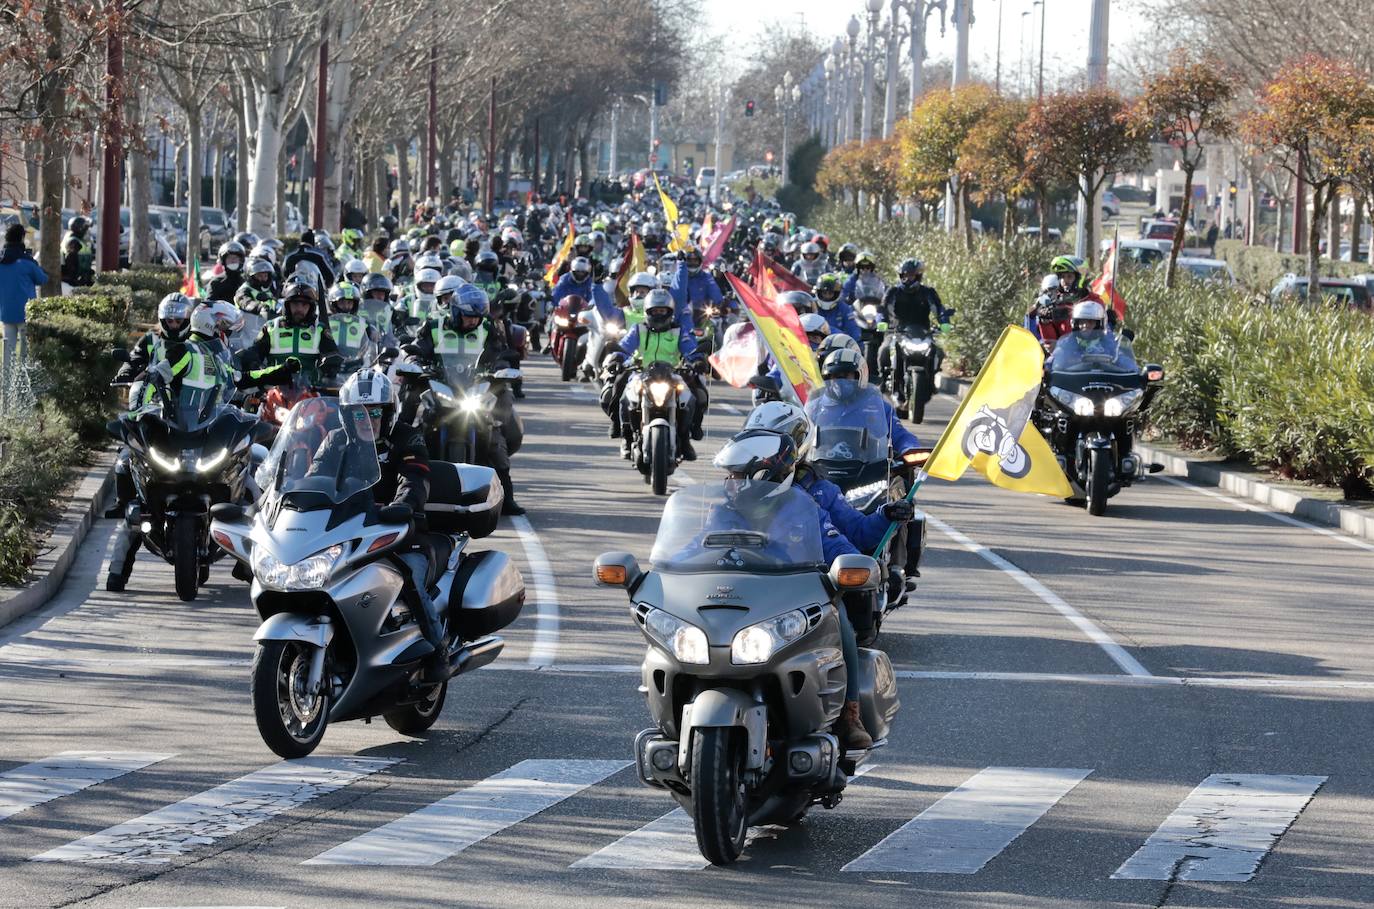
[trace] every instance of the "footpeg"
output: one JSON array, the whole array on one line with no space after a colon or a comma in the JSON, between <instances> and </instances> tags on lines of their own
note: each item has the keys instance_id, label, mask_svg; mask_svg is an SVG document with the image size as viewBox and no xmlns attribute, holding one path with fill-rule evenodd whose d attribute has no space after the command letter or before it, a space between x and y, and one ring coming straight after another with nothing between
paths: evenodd
<instances>
[{"instance_id":1,"label":"footpeg","mask_svg":"<svg viewBox=\"0 0 1374 909\"><path fill-rule=\"evenodd\" d=\"M1157 463L1152 463L1148 465L1148 472L1152 474L1162 472L1165 468L1163 464Z\"/></svg>"}]
</instances>

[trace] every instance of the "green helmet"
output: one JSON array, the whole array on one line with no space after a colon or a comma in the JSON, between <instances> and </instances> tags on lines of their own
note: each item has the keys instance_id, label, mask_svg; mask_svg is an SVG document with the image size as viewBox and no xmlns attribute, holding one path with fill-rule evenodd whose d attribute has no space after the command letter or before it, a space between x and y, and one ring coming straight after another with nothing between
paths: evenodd
<instances>
[{"instance_id":1,"label":"green helmet","mask_svg":"<svg viewBox=\"0 0 1374 909\"><path fill-rule=\"evenodd\" d=\"M828 273L822 275L817 281L813 289L815 296L820 299L828 300L837 300L842 293L845 275L837 273Z\"/></svg>"},{"instance_id":2,"label":"green helmet","mask_svg":"<svg viewBox=\"0 0 1374 909\"><path fill-rule=\"evenodd\" d=\"M1057 276L1065 274L1072 274L1076 276L1075 286L1083 286L1086 281L1086 262L1078 256L1062 255L1054 258L1051 263L1050 268L1052 273Z\"/></svg>"}]
</instances>

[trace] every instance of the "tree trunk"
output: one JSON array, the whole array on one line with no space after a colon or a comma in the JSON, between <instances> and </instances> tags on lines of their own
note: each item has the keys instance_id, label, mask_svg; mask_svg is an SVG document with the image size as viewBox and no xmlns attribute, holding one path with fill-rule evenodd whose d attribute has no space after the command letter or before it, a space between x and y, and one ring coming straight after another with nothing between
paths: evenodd
<instances>
[{"instance_id":1,"label":"tree trunk","mask_svg":"<svg viewBox=\"0 0 1374 909\"><path fill-rule=\"evenodd\" d=\"M246 229L248 224L248 199L249 165L250 154L248 144L247 114L241 105L235 105L236 121L236 149L235 200L236 222L242 229Z\"/></svg>"},{"instance_id":2,"label":"tree trunk","mask_svg":"<svg viewBox=\"0 0 1374 909\"><path fill-rule=\"evenodd\" d=\"M130 143L128 155L130 210L130 264L146 264L151 262L153 246L148 214L151 193L148 155L142 148L140 143ZM130 92L128 107L128 120L130 129L136 131L140 139L146 138L142 114L141 95L136 92Z\"/></svg>"},{"instance_id":3,"label":"tree trunk","mask_svg":"<svg viewBox=\"0 0 1374 909\"><path fill-rule=\"evenodd\" d=\"M1259 182L1255 173L1251 168L1249 175L1247 205L1247 219L1244 234L1244 241L1247 246L1257 245L1258 239L1258 222L1260 210L1259 203Z\"/></svg>"},{"instance_id":4,"label":"tree trunk","mask_svg":"<svg viewBox=\"0 0 1374 909\"><path fill-rule=\"evenodd\" d=\"M1175 228L1165 275L1165 288L1172 288L1174 284L1177 264L1191 210L1192 191L1195 167L1185 163L1184 168L1185 177L1184 192L1179 221Z\"/></svg>"},{"instance_id":5,"label":"tree trunk","mask_svg":"<svg viewBox=\"0 0 1374 909\"><path fill-rule=\"evenodd\" d=\"M408 155L409 136L405 140L399 141L395 145L398 165L398 219L402 225L408 224L408 217L411 207L409 159Z\"/></svg>"},{"instance_id":6,"label":"tree trunk","mask_svg":"<svg viewBox=\"0 0 1374 909\"><path fill-rule=\"evenodd\" d=\"M1310 186L1312 205L1311 218L1307 225L1307 272L1309 280L1309 299L1316 299L1319 294L1319 247L1324 218L1332 190L1318 184Z\"/></svg>"},{"instance_id":7,"label":"tree trunk","mask_svg":"<svg viewBox=\"0 0 1374 909\"><path fill-rule=\"evenodd\" d=\"M41 240L39 260L49 279L42 290L45 297L61 294L60 254L62 197L64 186L64 168L70 145L63 139L61 129L66 112L66 94L67 68L60 66L63 51L62 6L57 3L49 3L44 7L43 22L47 45L45 53L49 68L42 81L38 107L42 154L40 182L40 220Z\"/></svg>"},{"instance_id":8,"label":"tree trunk","mask_svg":"<svg viewBox=\"0 0 1374 909\"><path fill-rule=\"evenodd\" d=\"M1363 234L1365 197L1356 193L1352 198L1353 203L1351 233L1351 259L1352 263L1360 261L1361 234Z\"/></svg>"},{"instance_id":9,"label":"tree trunk","mask_svg":"<svg viewBox=\"0 0 1374 909\"><path fill-rule=\"evenodd\" d=\"M389 214L391 202L391 195L388 180L388 170L385 158L380 152L373 160L376 219L373 224L374 233L380 233L382 229L382 221Z\"/></svg>"},{"instance_id":10,"label":"tree trunk","mask_svg":"<svg viewBox=\"0 0 1374 909\"><path fill-rule=\"evenodd\" d=\"M261 236L271 234L274 228L274 210L277 198L279 177L278 165L280 148L282 143L282 122L285 103L286 63L286 47L274 45L269 51L268 73L263 74L263 83L245 86L245 92L254 91L257 117L248 204L248 230Z\"/></svg>"},{"instance_id":11,"label":"tree trunk","mask_svg":"<svg viewBox=\"0 0 1374 909\"><path fill-rule=\"evenodd\" d=\"M32 200L38 199L41 194L41 185L39 177L39 165L42 155L42 148L41 143L26 138L23 143L23 148L26 184L25 198Z\"/></svg>"},{"instance_id":12,"label":"tree trunk","mask_svg":"<svg viewBox=\"0 0 1374 909\"><path fill-rule=\"evenodd\" d=\"M1096 213L1093 208L1099 184L1093 185L1086 178L1079 183L1079 192L1083 202L1085 213L1084 221L1085 247L1089 267L1093 267L1097 261L1096 238ZM1186 224L1186 215L1180 218L1180 222ZM1187 198L1183 203L1187 206Z\"/></svg>"},{"instance_id":13,"label":"tree trunk","mask_svg":"<svg viewBox=\"0 0 1374 909\"><path fill-rule=\"evenodd\" d=\"M286 207L287 185L286 180L279 177L274 183L275 203L275 235L280 236L288 232ZM277 175L284 175L286 170L286 164L289 158L288 149L285 142L282 142L279 147L276 171Z\"/></svg>"},{"instance_id":14,"label":"tree trunk","mask_svg":"<svg viewBox=\"0 0 1374 909\"><path fill-rule=\"evenodd\" d=\"M188 198L188 226L187 230L188 242L188 261L198 261L200 242L203 166L204 159L201 109L197 107L185 110L187 118L189 151L188 174L189 189ZM213 256L216 251L208 248L209 255Z\"/></svg>"},{"instance_id":15,"label":"tree trunk","mask_svg":"<svg viewBox=\"0 0 1374 909\"><path fill-rule=\"evenodd\" d=\"M211 185L212 193L212 206L217 209L224 210L224 177L223 170L225 151L223 142L218 140L213 145Z\"/></svg>"},{"instance_id":16,"label":"tree trunk","mask_svg":"<svg viewBox=\"0 0 1374 909\"><path fill-rule=\"evenodd\" d=\"M1039 189L1036 194L1036 200L1037 220L1039 231L1039 241L1043 245L1048 243L1048 239L1046 219L1046 213L1048 209L1048 193L1043 189Z\"/></svg>"},{"instance_id":17,"label":"tree trunk","mask_svg":"<svg viewBox=\"0 0 1374 909\"><path fill-rule=\"evenodd\" d=\"M174 172L173 194L174 200L173 205L179 207L184 204L186 197L185 183L183 179L186 143L182 142L175 145L173 166Z\"/></svg>"},{"instance_id":18,"label":"tree trunk","mask_svg":"<svg viewBox=\"0 0 1374 909\"><path fill-rule=\"evenodd\" d=\"M971 181L965 180L960 182L959 203L964 239L965 250L970 253L974 250L974 243L971 212Z\"/></svg>"},{"instance_id":19,"label":"tree trunk","mask_svg":"<svg viewBox=\"0 0 1374 909\"><path fill-rule=\"evenodd\" d=\"M1332 187L1332 192L1328 210L1329 220L1329 225L1327 241L1328 258L1335 262L1340 260L1341 256L1340 250L1341 230L1340 198L1339 187Z\"/></svg>"}]
</instances>

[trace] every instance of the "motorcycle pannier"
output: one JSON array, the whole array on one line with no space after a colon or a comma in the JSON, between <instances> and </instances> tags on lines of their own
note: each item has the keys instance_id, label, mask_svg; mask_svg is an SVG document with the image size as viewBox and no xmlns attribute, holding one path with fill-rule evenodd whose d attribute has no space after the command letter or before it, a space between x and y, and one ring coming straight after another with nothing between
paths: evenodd
<instances>
[{"instance_id":1,"label":"motorcycle pannier","mask_svg":"<svg viewBox=\"0 0 1374 909\"><path fill-rule=\"evenodd\" d=\"M434 460L430 462L430 489L425 511L430 531L442 533L466 533L474 539L488 536L495 531L503 503L503 490L492 468Z\"/></svg>"},{"instance_id":2,"label":"motorcycle pannier","mask_svg":"<svg viewBox=\"0 0 1374 909\"><path fill-rule=\"evenodd\" d=\"M471 641L506 627L518 617L525 600L524 581L516 566L504 552L484 551L465 556L454 578L450 599L449 621L451 629L464 640Z\"/></svg>"}]
</instances>

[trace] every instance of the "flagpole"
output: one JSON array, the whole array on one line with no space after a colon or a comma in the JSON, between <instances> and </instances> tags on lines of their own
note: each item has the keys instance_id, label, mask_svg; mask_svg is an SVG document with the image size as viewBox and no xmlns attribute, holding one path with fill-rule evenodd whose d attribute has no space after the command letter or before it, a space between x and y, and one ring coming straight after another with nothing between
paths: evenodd
<instances>
[{"instance_id":1,"label":"flagpole","mask_svg":"<svg viewBox=\"0 0 1374 909\"><path fill-rule=\"evenodd\" d=\"M872 557L878 560L897 531L900 522L892 521L889 525L880 542L873 552ZM924 470L919 470L914 478L913 484L903 500L909 502L914 502L915 496L928 476Z\"/></svg>"}]
</instances>

